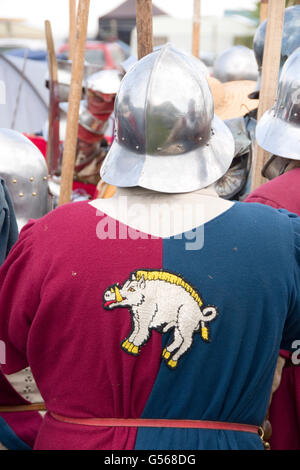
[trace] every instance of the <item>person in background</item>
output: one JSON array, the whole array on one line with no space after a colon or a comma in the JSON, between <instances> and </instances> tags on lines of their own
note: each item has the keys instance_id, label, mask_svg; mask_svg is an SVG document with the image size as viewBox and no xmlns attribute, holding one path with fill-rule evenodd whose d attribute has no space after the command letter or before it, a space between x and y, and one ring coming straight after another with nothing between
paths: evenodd
<instances>
[{"instance_id":1,"label":"person in background","mask_svg":"<svg viewBox=\"0 0 300 470\"><path fill-rule=\"evenodd\" d=\"M262 173L269 181L255 190L247 197L246 202L253 203L259 203L271 206L277 209L282 208L294 213L300 215L300 127L300 83L298 78L300 69L300 48L297 48L286 62L282 70L278 90L277 100L273 108L267 111L258 123L256 131L256 137L259 145L271 155L262 171ZM293 357L297 358L295 342L294 355L287 351L281 350L281 363L279 367L278 385L280 378L280 370L285 362L282 374L282 379L279 388L273 397L269 415L272 426L271 448L282 450L300 450L300 368L297 361L293 363ZM269 233L271 242L273 234ZM291 272L294 267L291 263ZM300 335L298 339L300 344Z\"/></svg>"},{"instance_id":2,"label":"person in background","mask_svg":"<svg viewBox=\"0 0 300 470\"><path fill-rule=\"evenodd\" d=\"M7 129L0 129L0 266L4 261L18 239L18 231L27 223L30 218L39 218L47 212L49 202L47 168L43 157L38 149L25 137L18 132ZM0 369L0 449L19 450L29 450L33 448L37 434L42 422L42 418L37 411L31 411L19 412L20 407L26 406L33 401L42 401L40 397L30 370L27 368L17 373L6 377Z\"/></svg>"}]
</instances>

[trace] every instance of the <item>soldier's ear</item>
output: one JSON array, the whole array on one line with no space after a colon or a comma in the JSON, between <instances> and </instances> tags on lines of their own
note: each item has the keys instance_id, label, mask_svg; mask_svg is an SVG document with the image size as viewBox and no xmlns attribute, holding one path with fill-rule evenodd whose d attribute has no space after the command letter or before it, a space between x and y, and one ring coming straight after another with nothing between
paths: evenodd
<instances>
[{"instance_id":1,"label":"soldier's ear","mask_svg":"<svg viewBox=\"0 0 300 470\"><path fill-rule=\"evenodd\" d=\"M131 276L131 280L134 281L136 280L136 277L134 273L132 273Z\"/></svg>"},{"instance_id":2,"label":"soldier's ear","mask_svg":"<svg viewBox=\"0 0 300 470\"><path fill-rule=\"evenodd\" d=\"M138 284L139 286L139 288L144 289L145 287L145 281L144 276L142 276Z\"/></svg>"}]
</instances>

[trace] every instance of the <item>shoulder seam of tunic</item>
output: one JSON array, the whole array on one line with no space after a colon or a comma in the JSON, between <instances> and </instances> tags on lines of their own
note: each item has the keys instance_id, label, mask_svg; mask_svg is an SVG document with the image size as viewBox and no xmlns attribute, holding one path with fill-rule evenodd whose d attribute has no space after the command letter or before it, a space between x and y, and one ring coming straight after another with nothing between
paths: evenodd
<instances>
[{"instance_id":1,"label":"shoulder seam of tunic","mask_svg":"<svg viewBox=\"0 0 300 470\"><path fill-rule=\"evenodd\" d=\"M284 208L276 201L271 199L264 196L258 196L252 195L244 202L251 203L259 203L274 208L274 206L270 206L266 203L269 202L274 204L278 207L275 208ZM262 202L263 200L265 202ZM261 202L259 202L260 200Z\"/></svg>"}]
</instances>

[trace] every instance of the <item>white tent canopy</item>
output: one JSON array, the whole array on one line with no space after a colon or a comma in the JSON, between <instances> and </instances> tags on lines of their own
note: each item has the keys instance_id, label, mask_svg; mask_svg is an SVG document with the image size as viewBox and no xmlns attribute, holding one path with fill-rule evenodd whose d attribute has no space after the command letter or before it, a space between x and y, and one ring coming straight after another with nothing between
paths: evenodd
<instances>
[{"instance_id":1,"label":"white tent canopy","mask_svg":"<svg viewBox=\"0 0 300 470\"><path fill-rule=\"evenodd\" d=\"M24 76L23 77L24 60L23 58L0 54L0 127L11 128L21 132L30 133L40 132L48 116L49 91L45 86L45 77L48 66L46 61L25 60Z\"/></svg>"}]
</instances>

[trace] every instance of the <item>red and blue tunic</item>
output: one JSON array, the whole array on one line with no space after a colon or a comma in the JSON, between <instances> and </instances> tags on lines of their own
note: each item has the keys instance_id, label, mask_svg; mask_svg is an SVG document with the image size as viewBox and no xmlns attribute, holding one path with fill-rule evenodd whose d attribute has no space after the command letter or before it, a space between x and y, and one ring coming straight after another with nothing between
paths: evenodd
<instances>
[{"instance_id":1,"label":"red and blue tunic","mask_svg":"<svg viewBox=\"0 0 300 470\"><path fill-rule=\"evenodd\" d=\"M205 420L260 425L265 418L279 347L291 348L294 340L300 337L300 222L296 216L256 204L235 203L231 208L204 225L204 242L201 249L187 249L187 242L191 243L191 232L168 238L157 238L138 232L99 212L85 201L63 206L25 227L0 272L0 339L6 343L6 363L2 370L8 374L30 366L48 410L35 445L38 449L263 449L259 436L246 432L217 430L170 428L116 427L97 427L59 422L51 413L72 418L133 418Z\"/></svg>"}]
</instances>

